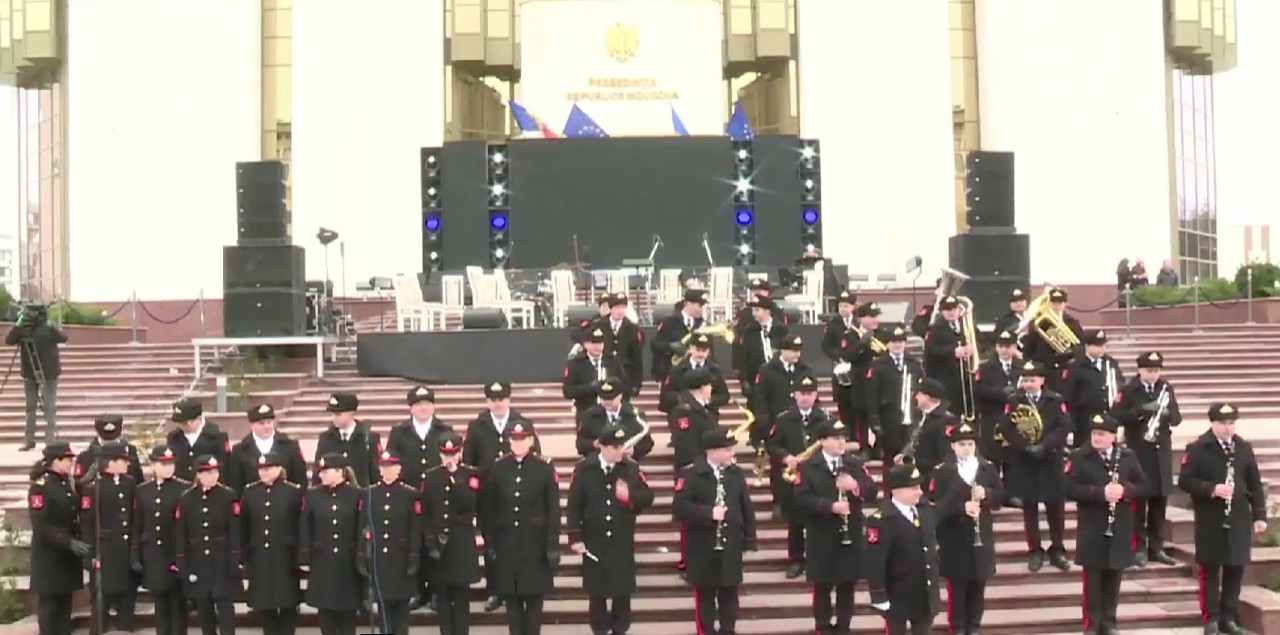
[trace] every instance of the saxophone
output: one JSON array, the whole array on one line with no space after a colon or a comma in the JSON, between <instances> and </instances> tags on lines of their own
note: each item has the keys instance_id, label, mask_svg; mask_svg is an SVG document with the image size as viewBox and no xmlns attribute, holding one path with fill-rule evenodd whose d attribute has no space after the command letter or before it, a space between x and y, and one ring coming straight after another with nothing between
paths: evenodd
<instances>
[{"instance_id":1,"label":"saxophone","mask_svg":"<svg viewBox=\"0 0 1280 635\"><path fill-rule=\"evenodd\" d=\"M800 453L795 456L802 463L810 459L822 446L822 440L818 439L814 441ZM788 467L783 470L781 477L785 483L794 485L797 479L798 468Z\"/></svg>"},{"instance_id":2,"label":"saxophone","mask_svg":"<svg viewBox=\"0 0 1280 635\"><path fill-rule=\"evenodd\" d=\"M1122 448L1117 444L1113 449L1113 455L1109 467L1109 484L1114 485L1119 484L1119 467L1121 459ZM1114 527L1116 520L1117 502L1110 502L1108 505L1108 511L1107 524L1104 534L1107 538L1114 537Z\"/></svg>"},{"instance_id":3,"label":"saxophone","mask_svg":"<svg viewBox=\"0 0 1280 635\"><path fill-rule=\"evenodd\" d=\"M918 451L920 436L923 426L923 421L913 424L910 436L907 444L901 455L903 465L915 465L915 457Z\"/></svg>"},{"instance_id":4,"label":"saxophone","mask_svg":"<svg viewBox=\"0 0 1280 635\"><path fill-rule=\"evenodd\" d=\"M1234 488L1235 484L1235 460L1234 443L1227 445L1226 452L1226 472L1224 484L1230 487ZM1234 497L1234 491L1232 497L1228 499L1224 502L1224 516L1222 526L1223 530L1230 530L1232 525L1231 519Z\"/></svg>"},{"instance_id":5,"label":"saxophone","mask_svg":"<svg viewBox=\"0 0 1280 635\"><path fill-rule=\"evenodd\" d=\"M841 518L839 534L841 546L847 546L853 544L849 523L849 515L842 515ZM845 491L837 487L837 502L848 502L848 498ZM837 480L842 473L842 469L838 467L833 467L832 472L833 480Z\"/></svg>"},{"instance_id":6,"label":"saxophone","mask_svg":"<svg viewBox=\"0 0 1280 635\"><path fill-rule=\"evenodd\" d=\"M717 470L714 507L726 507L726 493L724 483L724 469ZM726 538L725 534L726 520L717 521L716 527L714 551L725 551Z\"/></svg>"}]
</instances>

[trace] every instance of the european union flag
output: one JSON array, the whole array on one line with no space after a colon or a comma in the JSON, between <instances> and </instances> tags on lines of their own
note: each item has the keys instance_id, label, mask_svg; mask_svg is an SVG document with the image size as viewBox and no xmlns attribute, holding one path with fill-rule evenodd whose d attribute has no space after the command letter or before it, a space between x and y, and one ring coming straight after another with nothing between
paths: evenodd
<instances>
[{"instance_id":1,"label":"european union flag","mask_svg":"<svg viewBox=\"0 0 1280 635\"><path fill-rule=\"evenodd\" d=\"M671 107L671 114L673 129L678 136L689 136L689 133L678 114L673 105Z\"/></svg>"},{"instance_id":2,"label":"european union flag","mask_svg":"<svg viewBox=\"0 0 1280 635\"><path fill-rule=\"evenodd\" d=\"M600 127L591 117L574 104L568 116L564 130L564 137L569 138L606 138L610 136L604 131Z\"/></svg>"},{"instance_id":3,"label":"european union flag","mask_svg":"<svg viewBox=\"0 0 1280 635\"><path fill-rule=\"evenodd\" d=\"M725 134L733 141L747 141L754 138L754 133L743 109L740 101L734 103L734 109L731 117L726 126Z\"/></svg>"}]
</instances>

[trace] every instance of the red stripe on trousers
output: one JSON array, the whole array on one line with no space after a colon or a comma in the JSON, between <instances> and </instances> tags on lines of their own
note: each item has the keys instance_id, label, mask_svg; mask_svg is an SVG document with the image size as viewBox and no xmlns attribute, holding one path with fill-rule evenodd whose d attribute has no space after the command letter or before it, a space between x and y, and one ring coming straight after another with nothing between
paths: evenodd
<instances>
[{"instance_id":1,"label":"red stripe on trousers","mask_svg":"<svg viewBox=\"0 0 1280 635\"><path fill-rule=\"evenodd\" d=\"M700 595L701 591L698 587L694 587L695 611L695 624L697 635L706 635L701 625L700 604Z\"/></svg>"},{"instance_id":2,"label":"red stripe on trousers","mask_svg":"<svg viewBox=\"0 0 1280 635\"><path fill-rule=\"evenodd\" d=\"M1210 618L1206 598L1206 573L1203 565L1198 565L1198 599L1199 607L1203 622L1208 623Z\"/></svg>"},{"instance_id":3,"label":"red stripe on trousers","mask_svg":"<svg viewBox=\"0 0 1280 635\"><path fill-rule=\"evenodd\" d=\"M947 615L948 632L950 635L954 635L955 631L955 625L953 619L953 587L951 579L945 579L947 594L948 594L946 607Z\"/></svg>"},{"instance_id":4,"label":"red stripe on trousers","mask_svg":"<svg viewBox=\"0 0 1280 635\"><path fill-rule=\"evenodd\" d=\"M818 602L818 585L815 583L811 585L811 611L815 616L815 623L816 621L816 610ZM815 624L815 635L823 635L824 625L819 625Z\"/></svg>"},{"instance_id":5,"label":"red stripe on trousers","mask_svg":"<svg viewBox=\"0 0 1280 635\"><path fill-rule=\"evenodd\" d=\"M1088 574L1087 570L1082 570L1082 620L1084 629L1087 630L1090 628L1090 618L1088 610L1088 589L1087 585L1088 579Z\"/></svg>"},{"instance_id":6,"label":"red stripe on trousers","mask_svg":"<svg viewBox=\"0 0 1280 635\"><path fill-rule=\"evenodd\" d=\"M682 571L686 568L687 535L687 528L686 524L682 523L680 524L679 543L679 560L677 568Z\"/></svg>"},{"instance_id":7,"label":"red stripe on trousers","mask_svg":"<svg viewBox=\"0 0 1280 635\"><path fill-rule=\"evenodd\" d=\"M1131 509L1135 520L1131 543L1136 556L1136 553L1139 545L1138 532L1140 527L1142 527L1145 521L1137 518L1138 512L1138 502L1136 499L1131 502Z\"/></svg>"}]
</instances>

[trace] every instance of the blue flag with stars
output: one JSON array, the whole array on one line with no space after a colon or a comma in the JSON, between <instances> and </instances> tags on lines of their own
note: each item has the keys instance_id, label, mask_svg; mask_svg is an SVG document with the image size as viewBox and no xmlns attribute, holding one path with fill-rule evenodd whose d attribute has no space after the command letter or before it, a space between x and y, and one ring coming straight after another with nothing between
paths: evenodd
<instances>
[{"instance_id":1,"label":"blue flag with stars","mask_svg":"<svg viewBox=\"0 0 1280 635\"><path fill-rule=\"evenodd\" d=\"M747 141L754 138L754 133L740 101L734 103L734 109L731 117L726 126L725 134L733 141Z\"/></svg>"},{"instance_id":2,"label":"blue flag with stars","mask_svg":"<svg viewBox=\"0 0 1280 635\"><path fill-rule=\"evenodd\" d=\"M574 104L568 116L564 130L564 137L569 138L606 138L610 135L601 129L599 125L576 104Z\"/></svg>"}]
</instances>

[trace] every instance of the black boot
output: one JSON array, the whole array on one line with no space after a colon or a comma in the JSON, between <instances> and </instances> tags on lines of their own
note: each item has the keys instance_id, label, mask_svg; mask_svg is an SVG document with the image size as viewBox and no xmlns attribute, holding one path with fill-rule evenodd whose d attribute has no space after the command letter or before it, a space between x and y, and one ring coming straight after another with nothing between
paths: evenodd
<instances>
[{"instance_id":1,"label":"black boot","mask_svg":"<svg viewBox=\"0 0 1280 635\"><path fill-rule=\"evenodd\" d=\"M1232 619L1222 619L1219 625L1220 632L1224 635L1246 635L1246 631L1242 628Z\"/></svg>"},{"instance_id":2,"label":"black boot","mask_svg":"<svg viewBox=\"0 0 1280 635\"><path fill-rule=\"evenodd\" d=\"M804 574L804 562L794 562L789 565L785 575L786 579L795 579Z\"/></svg>"},{"instance_id":3,"label":"black boot","mask_svg":"<svg viewBox=\"0 0 1280 635\"><path fill-rule=\"evenodd\" d=\"M503 604L500 598L491 595L486 601L483 608L485 612L494 612L501 608Z\"/></svg>"},{"instance_id":4,"label":"black boot","mask_svg":"<svg viewBox=\"0 0 1280 635\"><path fill-rule=\"evenodd\" d=\"M1150 552L1149 557L1150 561L1166 565L1174 565L1178 564L1178 561L1161 548Z\"/></svg>"},{"instance_id":5,"label":"black boot","mask_svg":"<svg viewBox=\"0 0 1280 635\"><path fill-rule=\"evenodd\" d=\"M1039 572L1043 567L1045 563L1045 554L1041 551L1036 551L1031 553L1028 562L1028 570L1031 572Z\"/></svg>"},{"instance_id":6,"label":"black boot","mask_svg":"<svg viewBox=\"0 0 1280 635\"><path fill-rule=\"evenodd\" d=\"M1145 568L1148 563L1148 559L1147 554L1143 551L1139 551L1135 554L1133 566L1137 568Z\"/></svg>"}]
</instances>

